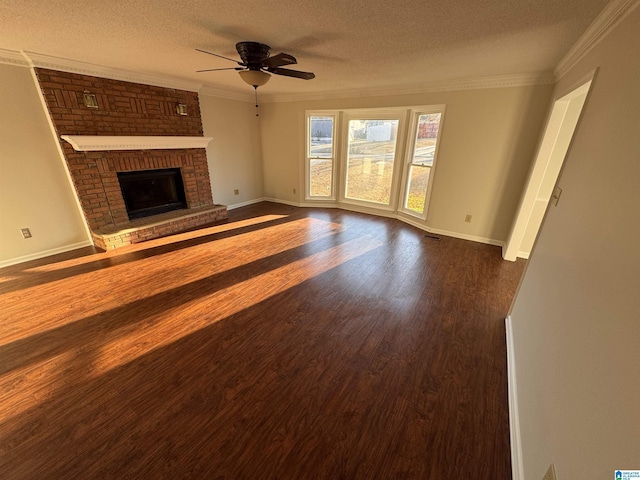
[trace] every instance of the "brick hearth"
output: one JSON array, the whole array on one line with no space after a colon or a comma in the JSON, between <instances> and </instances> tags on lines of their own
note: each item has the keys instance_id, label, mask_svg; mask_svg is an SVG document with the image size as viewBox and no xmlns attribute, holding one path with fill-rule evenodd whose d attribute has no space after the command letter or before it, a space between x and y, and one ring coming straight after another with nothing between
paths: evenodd
<instances>
[{"instance_id":1,"label":"brick hearth","mask_svg":"<svg viewBox=\"0 0 640 480\"><path fill-rule=\"evenodd\" d=\"M179 232L189 230L227 218L227 210L225 206L216 206L196 209L174 211L125 223L117 227L105 228L98 231L92 231L92 237L94 245L105 250L141 242Z\"/></svg>"},{"instance_id":2,"label":"brick hearth","mask_svg":"<svg viewBox=\"0 0 640 480\"><path fill-rule=\"evenodd\" d=\"M214 205L205 148L157 150L98 151L75 151L69 143L59 140L81 205L95 244L101 248L109 248L182 231L226 217L226 207ZM198 96L196 92L185 91L36 68L36 73L58 138L63 135L135 136L186 136L201 137L203 133ZM160 216L148 217L133 224L129 220L117 177L117 172L179 167L183 180L188 208L170 217ZM98 101L98 108L85 107L82 100L84 92L94 94ZM175 111L178 103L187 105L188 116L180 115Z\"/></svg>"}]
</instances>

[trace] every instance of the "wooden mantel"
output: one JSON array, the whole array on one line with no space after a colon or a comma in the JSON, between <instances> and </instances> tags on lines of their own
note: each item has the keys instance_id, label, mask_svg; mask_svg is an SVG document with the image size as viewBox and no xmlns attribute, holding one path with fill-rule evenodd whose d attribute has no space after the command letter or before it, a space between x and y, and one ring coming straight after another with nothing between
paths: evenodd
<instances>
[{"instance_id":1,"label":"wooden mantel","mask_svg":"<svg viewBox=\"0 0 640 480\"><path fill-rule=\"evenodd\" d=\"M166 149L205 148L214 137L172 136L111 136L89 135L62 135L61 138L69 143L77 151L101 151L124 150L143 150Z\"/></svg>"}]
</instances>

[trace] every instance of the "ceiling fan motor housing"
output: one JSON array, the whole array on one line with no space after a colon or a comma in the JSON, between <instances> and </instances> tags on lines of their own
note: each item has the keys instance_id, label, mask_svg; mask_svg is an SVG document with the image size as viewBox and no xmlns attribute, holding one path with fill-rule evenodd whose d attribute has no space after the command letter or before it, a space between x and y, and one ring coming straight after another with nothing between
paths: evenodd
<instances>
[{"instance_id":1,"label":"ceiling fan motor housing","mask_svg":"<svg viewBox=\"0 0 640 480\"><path fill-rule=\"evenodd\" d=\"M260 70L262 66L262 61L269 57L270 53L270 46L256 42L240 42L236 44L236 49L241 58L243 63L251 70Z\"/></svg>"}]
</instances>

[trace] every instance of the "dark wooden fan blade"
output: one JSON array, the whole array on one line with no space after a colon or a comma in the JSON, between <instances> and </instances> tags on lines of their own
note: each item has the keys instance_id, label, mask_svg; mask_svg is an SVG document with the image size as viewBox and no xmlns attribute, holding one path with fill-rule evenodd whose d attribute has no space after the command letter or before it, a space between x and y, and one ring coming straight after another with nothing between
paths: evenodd
<instances>
[{"instance_id":1,"label":"dark wooden fan blade","mask_svg":"<svg viewBox=\"0 0 640 480\"><path fill-rule=\"evenodd\" d=\"M274 74L286 76L303 79L308 80L315 78L315 74L310 72L306 72L287 69L279 68L268 68L267 71Z\"/></svg>"},{"instance_id":2,"label":"dark wooden fan blade","mask_svg":"<svg viewBox=\"0 0 640 480\"><path fill-rule=\"evenodd\" d=\"M297 60L291 55L284 53L280 53L276 55L269 57L262 61L262 65L268 68L274 68L286 65L296 64Z\"/></svg>"},{"instance_id":3,"label":"dark wooden fan blade","mask_svg":"<svg viewBox=\"0 0 640 480\"><path fill-rule=\"evenodd\" d=\"M195 72L197 73L214 71L231 70L235 70L239 71L244 69L240 67L230 67L228 68L221 68L209 69L199 70Z\"/></svg>"},{"instance_id":4,"label":"dark wooden fan blade","mask_svg":"<svg viewBox=\"0 0 640 480\"><path fill-rule=\"evenodd\" d=\"M204 53L211 55L228 60L232 61L238 64L239 65L244 66L244 64L234 59L227 57L214 53L206 51L199 49L194 49L199 52Z\"/></svg>"}]
</instances>

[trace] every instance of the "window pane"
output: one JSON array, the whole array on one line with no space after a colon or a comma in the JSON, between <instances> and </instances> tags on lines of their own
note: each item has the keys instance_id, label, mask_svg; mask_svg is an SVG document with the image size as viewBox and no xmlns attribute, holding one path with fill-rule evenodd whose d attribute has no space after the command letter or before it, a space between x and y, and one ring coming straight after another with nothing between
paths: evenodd
<instances>
[{"instance_id":1,"label":"window pane","mask_svg":"<svg viewBox=\"0 0 640 480\"><path fill-rule=\"evenodd\" d=\"M334 150L333 146L334 116L309 116L309 123L308 154L309 181L308 190L310 197L332 197L333 172L333 160Z\"/></svg>"},{"instance_id":2,"label":"window pane","mask_svg":"<svg viewBox=\"0 0 640 480\"><path fill-rule=\"evenodd\" d=\"M419 214L423 214L425 205L427 189L431 167L424 165L410 165L410 173L408 193L405 207Z\"/></svg>"},{"instance_id":3,"label":"window pane","mask_svg":"<svg viewBox=\"0 0 640 480\"><path fill-rule=\"evenodd\" d=\"M346 197L351 199L367 201L389 205L392 185L398 124L399 120L350 120L349 125L349 142L347 168Z\"/></svg>"},{"instance_id":4,"label":"window pane","mask_svg":"<svg viewBox=\"0 0 640 480\"><path fill-rule=\"evenodd\" d=\"M416 143L414 147L414 153L412 163L416 164L432 166L440 122L441 112L434 114L425 114L419 116L416 139Z\"/></svg>"},{"instance_id":5,"label":"window pane","mask_svg":"<svg viewBox=\"0 0 640 480\"><path fill-rule=\"evenodd\" d=\"M424 214L431 168L433 164L439 128L441 116L441 113L425 114L419 115L412 157L409 166L409 170L406 201L404 207L405 209L420 215Z\"/></svg>"},{"instance_id":6,"label":"window pane","mask_svg":"<svg viewBox=\"0 0 640 480\"><path fill-rule=\"evenodd\" d=\"M309 132L310 138L309 144L310 148L309 157L314 158L333 158L333 117L325 116L311 116L310 119Z\"/></svg>"},{"instance_id":7,"label":"window pane","mask_svg":"<svg viewBox=\"0 0 640 480\"><path fill-rule=\"evenodd\" d=\"M310 179L309 192L310 196L331 196L333 161L329 160L311 159L310 162Z\"/></svg>"}]
</instances>

